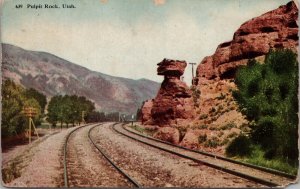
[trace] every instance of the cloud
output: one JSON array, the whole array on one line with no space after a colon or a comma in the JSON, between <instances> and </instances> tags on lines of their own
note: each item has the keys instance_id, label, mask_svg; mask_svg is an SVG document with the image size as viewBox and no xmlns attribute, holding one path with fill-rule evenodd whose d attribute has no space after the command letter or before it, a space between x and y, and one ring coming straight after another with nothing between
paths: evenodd
<instances>
[{"instance_id":1,"label":"cloud","mask_svg":"<svg viewBox=\"0 0 300 189\"><path fill-rule=\"evenodd\" d=\"M157 6L164 5L166 2L166 0L153 0L155 5Z\"/></svg>"}]
</instances>

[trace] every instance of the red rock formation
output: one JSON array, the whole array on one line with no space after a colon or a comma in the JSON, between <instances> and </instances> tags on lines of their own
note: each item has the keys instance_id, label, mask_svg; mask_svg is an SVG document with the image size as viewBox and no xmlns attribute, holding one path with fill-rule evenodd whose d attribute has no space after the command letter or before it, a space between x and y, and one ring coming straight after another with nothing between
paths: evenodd
<instances>
[{"instance_id":1,"label":"red rock formation","mask_svg":"<svg viewBox=\"0 0 300 189\"><path fill-rule=\"evenodd\" d=\"M162 126L168 126L176 124L176 119L188 119L193 117L193 109L186 105L193 103L191 97L192 93L189 88L184 82L180 80L180 76L183 75L185 67L187 66L187 62L183 61L165 59L158 64L158 70L157 68L158 75L164 75L164 80L158 93L155 99L151 101L147 101L144 105L142 109L143 119L143 124L152 124ZM149 113L151 108L151 116Z\"/></svg>"},{"instance_id":2,"label":"red rock formation","mask_svg":"<svg viewBox=\"0 0 300 189\"><path fill-rule=\"evenodd\" d=\"M153 99L149 100L147 100L143 105L141 112L142 116L141 115L142 122L143 124L150 125L151 123L152 118L151 116L151 112L153 104Z\"/></svg>"},{"instance_id":3,"label":"red rock formation","mask_svg":"<svg viewBox=\"0 0 300 189\"><path fill-rule=\"evenodd\" d=\"M298 14L298 10L294 2L290 3L246 22L235 32L232 40L221 44L217 47L216 52L212 55L204 58L198 67L194 81L193 91L200 91L200 98L196 99L192 92L188 88L179 78L183 73L186 63L181 61L163 60L159 65L158 74L166 76L164 80L157 96L153 101L152 108L149 103L144 109L146 119L144 123L163 126L180 126L183 130L188 129L180 144L181 145L191 148L201 147L206 149L204 144L197 144L197 140L201 133L207 134L208 140L217 136L221 143L226 144L226 137L233 133L237 133L243 127L247 129L248 122L244 116L239 112L237 104L232 96L231 91L237 89L233 81L237 67L247 64L249 59L255 59L262 62L270 49L277 48L288 48L296 51L298 44L298 26L297 22ZM160 131L161 134L156 136L166 140L170 140L175 137L177 131ZM217 153L223 153L224 149L224 145L211 150L216 150ZM220 127L233 124L233 128L220 131ZM151 107L151 115L147 114ZM170 133L175 136L169 137Z\"/></svg>"},{"instance_id":4,"label":"red rock formation","mask_svg":"<svg viewBox=\"0 0 300 189\"><path fill-rule=\"evenodd\" d=\"M226 42L219 45L215 53L211 56L205 57L199 65L196 73L198 78L203 77L207 79L213 79L217 77L222 79L233 78L237 67L241 65L245 65L249 59L256 58L262 58L273 48L288 48L296 50L298 43L298 26L297 22L298 14L298 10L294 2L291 2L286 5L278 7L279 8L252 19L244 23L234 34L232 41Z\"/></svg>"}]
</instances>

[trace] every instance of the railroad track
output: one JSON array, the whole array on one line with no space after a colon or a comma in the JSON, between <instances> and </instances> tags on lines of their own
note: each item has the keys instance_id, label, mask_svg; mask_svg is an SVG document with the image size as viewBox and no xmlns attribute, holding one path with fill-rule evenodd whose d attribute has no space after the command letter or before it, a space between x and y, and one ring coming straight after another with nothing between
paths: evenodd
<instances>
[{"instance_id":1,"label":"railroad track","mask_svg":"<svg viewBox=\"0 0 300 189\"><path fill-rule=\"evenodd\" d=\"M103 149L97 145L91 136L91 134L92 130L101 125L103 124L96 124L96 125L90 128L88 132L88 137L92 144L103 157L124 177L135 187L141 187L137 182L128 175L119 167L113 162L109 156L105 153ZM68 142L71 135L80 129L84 127L84 125L73 130L67 135L64 146L64 156L63 160L64 168L64 187L69 187L68 169L67 162L68 157L67 150Z\"/></svg>"},{"instance_id":2,"label":"railroad track","mask_svg":"<svg viewBox=\"0 0 300 189\"><path fill-rule=\"evenodd\" d=\"M79 127L78 127L70 132L67 136L65 140L64 147L63 163L64 167L64 187L69 187L68 171L66 170L68 169L67 166L67 145L70 137L73 133L77 131L83 127L85 126L81 126Z\"/></svg>"},{"instance_id":3,"label":"railroad track","mask_svg":"<svg viewBox=\"0 0 300 189\"><path fill-rule=\"evenodd\" d=\"M131 139L150 146L161 150L195 162L203 164L222 171L241 177L269 187L274 187L283 186L293 182L296 178L296 176L287 174L279 171L262 167L240 162L220 156L209 153L193 150L163 141L147 136L141 134L134 131L127 129L124 125L126 124L114 124L111 128L116 132L122 135Z\"/></svg>"},{"instance_id":4,"label":"railroad track","mask_svg":"<svg viewBox=\"0 0 300 189\"><path fill-rule=\"evenodd\" d=\"M96 148L109 162L115 169L119 172L131 183L136 187L139 188L141 188L141 185L127 174L116 164L112 161L110 157L106 154L102 148L97 145L96 144L92 138L91 135L91 131L99 125L97 125L93 127L89 130L88 135L89 138L92 143ZM116 123L112 125L118 124Z\"/></svg>"}]
</instances>

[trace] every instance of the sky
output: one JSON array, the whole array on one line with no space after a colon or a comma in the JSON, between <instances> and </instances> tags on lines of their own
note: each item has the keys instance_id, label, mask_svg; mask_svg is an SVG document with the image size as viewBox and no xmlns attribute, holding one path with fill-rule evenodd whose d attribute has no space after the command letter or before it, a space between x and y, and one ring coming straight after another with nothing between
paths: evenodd
<instances>
[{"instance_id":1,"label":"sky","mask_svg":"<svg viewBox=\"0 0 300 189\"><path fill-rule=\"evenodd\" d=\"M157 64L165 58L182 60L199 64L204 57L213 54L220 43L232 40L234 33L245 21L286 4L289 0L5 0L2 7L1 24L1 41L29 50L48 52L91 70L115 76L136 79L144 78L160 82L164 80L162 76L157 76ZM62 8L54 9L35 9L27 8L27 4L51 4L56 4ZM190 85L192 77L192 69L188 64L183 79ZM77 8L71 9L63 9L61 4L72 4ZM18 4L23 4L23 8L15 8Z\"/></svg>"}]
</instances>

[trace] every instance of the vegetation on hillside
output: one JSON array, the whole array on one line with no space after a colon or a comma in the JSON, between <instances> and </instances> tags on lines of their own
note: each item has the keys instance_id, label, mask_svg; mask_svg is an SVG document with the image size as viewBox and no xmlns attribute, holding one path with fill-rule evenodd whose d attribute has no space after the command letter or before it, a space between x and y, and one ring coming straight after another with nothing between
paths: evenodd
<instances>
[{"instance_id":1,"label":"vegetation on hillside","mask_svg":"<svg viewBox=\"0 0 300 189\"><path fill-rule=\"evenodd\" d=\"M2 84L2 109L1 132L1 137L7 137L16 135L22 133L27 129L28 121L22 112L24 107L30 106L36 109L37 115L33 119L36 124L38 124L42 117L42 113L44 110L45 105L43 103L46 96L33 89L26 89L10 80L5 80Z\"/></svg>"},{"instance_id":2,"label":"vegetation on hillside","mask_svg":"<svg viewBox=\"0 0 300 189\"><path fill-rule=\"evenodd\" d=\"M251 131L248 137L237 137L227 148L227 155L234 156L245 156L246 158L254 157L253 154L259 150L265 161L275 160L284 164L288 164L297 167L298 165L298 114L298 69L297 55L290 50L280 49L281 50L270 51L265 60L265 64L260 64L254 60L250 60L247 65L240 68L237 73L235 81L238 88L233 94L239 105L241 111L247 118L250 122Z\"/></svg>"}]
</instances>

